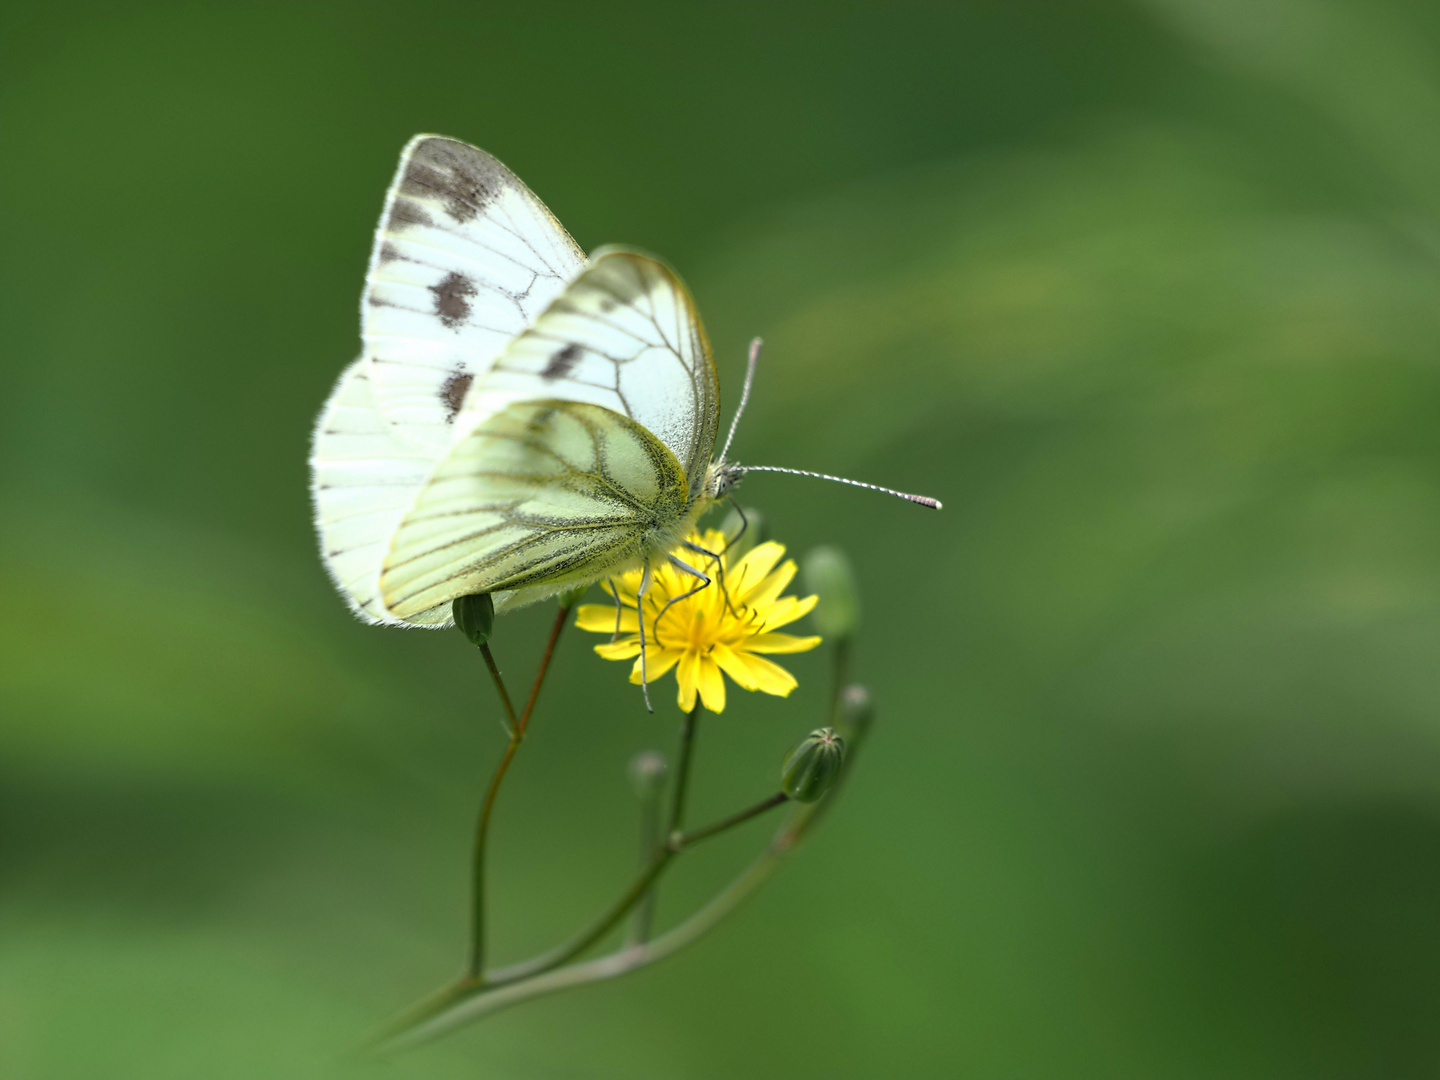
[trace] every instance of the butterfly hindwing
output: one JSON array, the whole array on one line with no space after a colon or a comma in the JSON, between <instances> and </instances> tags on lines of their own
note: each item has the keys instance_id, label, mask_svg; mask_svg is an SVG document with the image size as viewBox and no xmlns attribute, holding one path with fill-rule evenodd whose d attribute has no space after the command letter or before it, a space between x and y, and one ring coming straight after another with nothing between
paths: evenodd
<instances>
[{"instance_id":1,"label":"butterfly hindwing","mask_svg":"<svg viewBox=\"0 0 1440 1080\"><path fill-rule=\"evenodd\" d=\"M490 155L458 140L423 134L405 147L376 234L362 301L362 333L376 407L403 439L438 451L451 443L454 418L472 382L485 373L511 340L529 326L586 266L586 257L544 205L511 171Z\"/></svg>"},{"instance_id":2,"label":"butterfly hindwing","mask_svg":"<svg viewBox=\"0 0 1440 1080\"><path fill-rule=\"evenodd\" d=\"M698 498L713 449L718 421L718 379L709 343L689 291L664 263L638 252L615 248L598 251L591 264L472 386L458 423L478 422L516 400L557 398L600 405L631 418L669 448L685 472L690 498Z\"/></svg>"},{"instance_id":3,"label":"butterfly hindwing","mask_svg":"<svg viewBox=\"0 0 1440 1080\"><path fill-rule=\"evenodd\" d=\"M525 589L533 597L600 576L639 559L656 544L668 544L691 507L685 473L672 452L651 433L625 415L597 405L561 400L541 400L509 404L464 437L428 480L394 537L380 580L384 608L399 618L408 618L467 594Z\"/></svg>"}]
</instances>

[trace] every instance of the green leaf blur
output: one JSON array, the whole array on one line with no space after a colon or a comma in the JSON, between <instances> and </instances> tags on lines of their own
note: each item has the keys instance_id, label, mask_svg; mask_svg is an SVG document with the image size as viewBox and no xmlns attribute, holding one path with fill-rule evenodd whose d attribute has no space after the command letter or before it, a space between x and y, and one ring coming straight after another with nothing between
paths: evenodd
<instances>
[{"instance_id":1,"label":"green leaf blur","mask_svg":"<svg viewBox=\"0 0 1440 1080\"><path fill-rule=\"evenodd\" d=\"M1440 16L1422 4L1280 0L1011 4L0 4L0 805L0 1074L8 1080L387 1077L868 1078L1432 1077L1440 1062L1440 233ZM631 979L518 1008L391 1064L345 1057L377 1021L457 971L463 954L469 829L502 736L485 668L462 635L372 630L356 624L322 573L311 532L305 461L312 417L358 345L357 304L372 230L399 147L420 130L454 135L493 151L540 194L586 249L619 241L663 254L692 286L717 350L729 418L752 335L767 348L734 455L742 462L824 470L942 498L940 514L862 491L766 473L739 492L793 554L835 543L855 566L866 616L851 675L873 689L879 721L836 812L774 884L695 949ZM637 859L627 761L649 746L670 752L677 725L570 635L494 822L493 940L501 963L563 938L618 893ZM802 685L788 701L740 694L701 730L692 819L700 822L773 792L775 761L825 716L824 657L786 658ZM666 881L659 918L675 919L747 859L763 829L719 839ZM491 644L502 668L529 678L551 610L501 617Z\"/></svg>"}]
</instances>

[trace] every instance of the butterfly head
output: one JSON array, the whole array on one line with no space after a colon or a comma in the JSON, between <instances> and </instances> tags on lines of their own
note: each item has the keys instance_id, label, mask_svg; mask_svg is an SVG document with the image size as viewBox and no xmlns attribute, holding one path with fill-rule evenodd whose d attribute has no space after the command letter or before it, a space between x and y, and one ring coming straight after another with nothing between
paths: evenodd
<instances>
[{"instance_id":1,"label":"butterfly head","mask_svg":"<svg viewBox=\"0 0 1440 1080\"><path fill-rule=\"evenodd\" d=\"M745 468L735 463L726 461L722 458L711 463L707 471L704 493L709 500L720 500L730 493L744 476Z\"/></svg>"}]
</instances>

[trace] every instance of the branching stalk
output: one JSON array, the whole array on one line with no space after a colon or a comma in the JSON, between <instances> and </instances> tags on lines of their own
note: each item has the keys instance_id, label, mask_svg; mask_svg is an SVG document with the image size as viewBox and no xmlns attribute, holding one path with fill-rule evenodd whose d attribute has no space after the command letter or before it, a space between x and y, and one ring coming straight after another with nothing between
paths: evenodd
<instances>
[{"instance_id":1,"label":"branching stalk","mask_svg":"<svg viewBox=\"0 0 1440 1080\"><path fill-rule=\"evenodd\" d=\"M560 606L523 712L516 717L505 685L487 644L481 647L510 720L510 738L485 794L477 825L473 861L472 925L471 946L467 968L468 983L478 982L484 969L486 942L487 899L486 892L486 857L490 823L500 788L525 735L561 633L566 624L572 606Z\"/></svg>"},{"instance_id":2,"label":"branching stalk","mask_svg":"<svg viewBox=\"0 0 1440 1080\"><path fill-rule=\"evenodd\" d=\"M525 962L487 974L483 981L463 980L416 1005L388 1027L376 1049L385 1054L419 1044L474 1019L523 1000L615 976L659 960L690 943L722 919L772 874L794 845L820 804L800 806L772 840L764 855L692 917L647 944L628 944L613 954L583 963L563 966L605 937L646 895L676 854L789 801L781 792L748 808L690 833L672 835L622 897L589 928L564 945Z\"/></svg>"},{"instance_id":3,"label":"branching stalk","mask_svg":"<svg viewBox=\"0 0 1440 1080\"><path fill-rule=\"evenodd\" d=\"M485 831L496 790L523 735L568 608L558 620L524 713L515 725L515 735L490 787L477 843L476 947L469 976L427 998L400 1016L377 1040L377 1052L390 1053L418 1045L474 1020L519 1003L556 992L606 980L648 966L688 946L720 922L769 879L833 802L852 770L866 731L849 732L847 755L835 786L819 803L795 804L761 856L692 916L650 941L634 936L616 951L591 960L571 963L615 928L628 914L653 898L655 884L677 854L790 801L782 792L689 834L681 832L699 704L686 718L682 733L666 834L642 870L620 898L587 929L563 945L530 960L482 975L483 951L482 862ZM838 703L848 675L849 648L847 642L835 651L831 713L838 720Z\"/></svg>"}]
</instances>

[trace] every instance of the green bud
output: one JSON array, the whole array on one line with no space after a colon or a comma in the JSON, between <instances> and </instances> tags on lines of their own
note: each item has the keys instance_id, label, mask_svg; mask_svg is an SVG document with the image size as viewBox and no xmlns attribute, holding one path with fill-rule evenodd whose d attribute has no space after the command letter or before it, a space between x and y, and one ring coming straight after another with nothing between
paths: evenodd
<instances>
[{"instance_id":1,"label":"green bud","mask_svg":"<svg viewBox=\"0 0 1440 1080\"><path fill-rule=\"evenodd\" d=\"M845 555L838 548L824 546L811 550L803 559L803 572L806 589L820 597L812 617L813 624L820 634L834 642L854 636L860 627L860 607L859 594L851 566Z\"/></svg>"},{"instance_id":2,"label":"green bud","mask_svg":"<svg viewBox=\"0 0 1440 1080\"><path fill-rule=\"evenodd\" d=\"M874 707L871 695L865 685L853 684L845 687L841 694L838 705L838 723L849 738L856 739L863 737L874 718Z\"/></svg>"},{"instance_id":3,"label":"green bud","mask_svg":"<svg viewBox=\"0 0 1440 1080\"><path fill-rule=\"evenodd\" d=\"M729 564L733 566L735 562L767 538L767 525L763 514L755 508L743 507L743 520L740 512L732 508L720 527L729 542L727 557Z\"/></svg>"},{"instance_id":4,"label":"green bud","mask_svg":"<svg viewBox=\"0 0 1440 1080\"><path fill-rule=\"evenodd\" d=\"M781 790L796 802L809 803L817 801L832 787L840 772L844 754L844 741L833 728L825 727L814 731L792 750L786 759L782 768Z\"/></svg>"},{"instance_id":5,"label":"green bud","mask_svg":"<svg viewBox=\"0 0 1440 1080\"><path fill-rule=\"evenodd\" d=\"M657 798L664 788L668 765L663 755L653 750L647 750L636 755L629 764L628 769L629 780L638 798L645 802Z\"/></svg>"},{"instance_id":6,"label":"green bud","mask_svg":"<svg viewBox=\"0 0 1440 1080\"><path fill-rule=\"evenodd\" d=\"M494 605L489 593L462 596L453 602L452 609L455 625L476 647L486 644L493 633L494 619Z\"/></svg>"}]
</instances>

